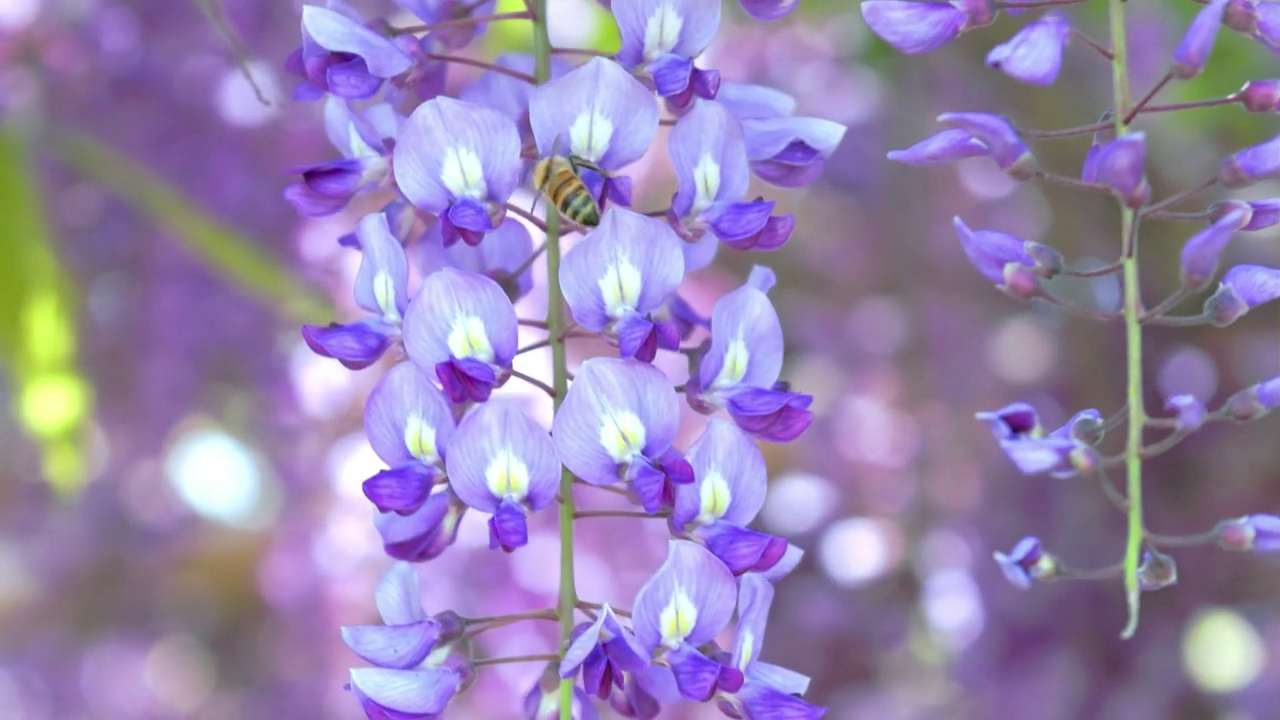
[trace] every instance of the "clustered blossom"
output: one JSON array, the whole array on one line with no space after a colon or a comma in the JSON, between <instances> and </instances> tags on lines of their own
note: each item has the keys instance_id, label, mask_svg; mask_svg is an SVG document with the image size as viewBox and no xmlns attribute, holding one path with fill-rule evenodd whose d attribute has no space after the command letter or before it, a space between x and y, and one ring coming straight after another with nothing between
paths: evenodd
<instances>
[{"instance_id":1,"label":"clustered blossom","mask_svg":"<svg viewBox=\"0 0 1280 720\"><path fill-rule=\"evenodd\" d=\"M773 200L747 197L752 175L778 187L800 187L816 180L846 130L838 123L796 114L796 100L770 87L725 82L700 59L719 29L720 2L613 0L623 45L617 54L576 64L552 57L548 82L533 84L534 57L504 54L474 81L448 95L452 56L495 20L492 3L396 1L424 26L401 28L363 17L342 0L302 8L303 44L286 65L299 78L295 98L325 101L325 129L342 158L302 167L284 196L305 217L333 215L364 195L386 199L338 242L362 252L353 298L365 315L350 322L302 328L312 350L354 369L389 363L365 404L364 423L369 443L384 466L361 484L386 553L396 561L377 586L376 604L384 624L344 626L342 640L370 666L352 669L348 688L370 718L435 719L483 668L474 637L492 620L468 620L449 610L429 616L420 603L418 566L450 549L466 516L485 518L491 550L517 554L528 542L531 517L557 507L571 521L572 493L607 488L631 503L618 522L665 518L671 533L667 556L625 610L609 603L593 604L515 710L528 720L560 718L560 682L573 682L571 717L594 720L600 700L629 717L652 718L672 702L712 702L732 719L818 718L826 711L802 699L809 678L759 659L774 585L800 562L800 548L751 527L765 500L768 473L756 440L791 442L810 425L812 398L783 382L783 327L767 293L776 281L771 270L757 265L743 286L719 299L709 319L700 317L679 295L688 273L710 263L721 244L736 250L774 250L789 241L793 216L775 214ZM515 301L534 291L532 270L547 224L514 204L521 187L533 191L526 160L566 155L602 214L564 254L553 282L574 323L568 328L517 316ZM677 189L666 210L633 211L630 166L651 149L663 112L674 114L667 148ZM615 348L545 382L512 367L518 354L586 336ZM559 401L547 428L529 405L503 389L517 381L545 391ZM688 448L677 444L682 400L711 419ZM795 0L743 0L752 16L776 20L794 9ZM654 363L663 352L690 357L690 378L680 385ZM520 349L521 323L559 335ZM733 647L716 645L737 618ZM544 213L561 211L548 199Z\"/></svg>"},{"instance_id":2,"label":"clustered blossom","mask_svg":"<svg viewBox=\"0 0 1280 720\"><path fill-rule=\"evenodd\" d=\"M1097 123L1048 131L1020 129L1008 117L981 111L943 113L936 119L944 128L913 145L887 153L889 160L915 166L944 166L969 158L988 158L1017 181L1050 181L1112 196L1120 206L1126 231L1120 241L1121 260L1100 268L1074 268L1053 248L996 230L972 229L958 216L953 223L968 262L997 289L1018 300L1042 300L1102 320L1125 320L1130 364L1140 363L1141 325L1230 325L1254 308L1280 298L1280 268L1244 264L1227 269L1198 315L1171 315L1183 300L1210 289L1235 234L1269 229L1280 223L1280 200L1222 200L1197 213L1172 209L1213 188L1237 189L1280 177L1280 136L1237 150L1221 160L1211 180L1153 203L1147 176L1147 134L1132 127L1155 114L1191 107L1238 104L1251 113L1271 113L1280 107L1280 79L1252 79L1236 92L1201 102L1153 107L1156 96L1170 83L1200 76L1211 58L1223 26L1252 38L1280 55L1280 3L1273 0L1197 0L1201 5L1169 57L1165 73L1147 93L1130 92L1132 107L1108 109ZM995 411L977 413L1009 461L1023 474L1062 478L1096 475L1108 497L1130 519L1123 566L1088 573L1068 568L1033 537L1023 538L1009 553L995 552L993 557L1009 582L1025 590L1036 580L1124 575L1130 609L1129 634L1136 626L1139 594L1177 583L1177 563L1160 548L1215 543L1228 550L1280 551L1280 518L1262 513L1224 521L1210 533L1170 539L1150 534L1142 526L1142 504L1121 494L1107 474L1108 468L1124 466L1135 494L1142 460L1161 454L1211 421L1256 421L1280 405L1280 377L1235 392L1214 411L1202 399L1185 393L1166 398L1163 417L1150 417L1147 407L1135 408L1144 390L1130 374L1129 403L1109 419L1093 408L1078 412L1058 429L1046 432L1034 407L1018 401ZM1051 86L1063 71L1064 51L1074 46L1103 55L1118 73L1129 74L1118 49L1109 49L1072 24L1058 2L1001 3L990 0L864 0L860 9L871 31L906 55L934 52L962 34L990 24L999 12L1028 19L1011 37L989 49L985 64L1030 85ZM1146 219L1205 222L1181 247L1178 290L1158 304L1144 305L1137 278L1139 229L1146 230ZM1047 280L1059 275L1094 277L1122 272L1126 299L1119 309L1082 308L1054 295ZM1077 179L1040 165L1028 141L1094 134ZM1130 425L1129 441L1121 455L1110 455L1099 449L1107 430L1124 422ZM1122 5L1111 2L1112 35L1124 33ZM1142 431L1151 428L1166 432L1159 441L1149 442Z\"/></svg>"}]
</instances>

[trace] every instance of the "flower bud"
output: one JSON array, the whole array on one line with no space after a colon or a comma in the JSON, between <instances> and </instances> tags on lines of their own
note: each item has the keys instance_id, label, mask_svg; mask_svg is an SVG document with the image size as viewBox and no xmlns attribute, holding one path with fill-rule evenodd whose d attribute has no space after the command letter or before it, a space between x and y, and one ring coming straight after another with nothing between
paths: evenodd
<instances>
[{"instance_id":1,"label":"flower bud","mask_svg":"<svg viewBox=\"0 0 1280 720\"><path fill-rule=\"evenodd\" d=\"M1188 432L1198 430L1203 424L1205 419L1206 411L1205 405L1194 396L1189 394L1180 394L1169 397L1165 405L1165 409L1176 412L1176 430Z\"/></svg>"},{"instance_id":2,"label":"flower bud","mask_svg":"<svg viewBox=\"0 0 1280 720\"><path fill-rule=\"evenodd\" d=\"M1246 422L1258 419L1280 404L1280 376L1242 390L1234 394L1226 401L1225 406L1228 416L1236 422Z\"/></svg>"},{"instance_id":3,"label":"flower bud","mask_svg":"<svg viewBox=\"0 0 1280 720\"><path fill-rule=\"evenodd\" d=\"M1269 552L1280 551L1280 517L1266 514L1255 514L1220 522L1215 529L1217 543L1222 549L1238 551Z\"/></svg>"},{"instance_id":4,"label":"flower bud","mask_svg":"<svg viewBox=\"0 0 1280 720\"><path fill-rule=\"evenodd\" d=\"M1051 279L1061 273L1065 267L1065 262L1061 254L1056 250L1039 242L1028 241L1025 246L1025 251L1033 260L1037 276L1047 279Z\"/></svg>"},{"instance_id":5,"label":"flower bud","mask_svg":"<svg viewBox=\"0 0 1280 720\"><path fill-rule=\"evenodd\" d=\"M1264 79L1262 80L1252 80L1246 83L1236 95L1237 99L1248 112L1274 112L1280 109L1280 79Z\"/></svg>"},{"instance_id":6,"label":"flower bud","mask_svg":"<svg viewBox=\"0 0 1280 720\"><path fill-rule=\"evenodd\" d=\"M1140 588L1145 591L1153 591L1176 584L1177 580L1177 568L1174 559L1170 556L1153 549L1144 553L1142 564L1136 569Z\"/></svg>"},{"instance_id":7,"label":"flower bud","mask_svg":"<svg viewBox=\"0 0 1280 720\"><path fill-rule=\"evenodd\" d=\"M1145 204L1150 198L1151 191L1144 174L1145 143L1145 135L1139 132L1119 137L1102 146L1093 161L1095 182L1105 185L1113 190L1128 207L1136 209Z\"/></svg>"},{"instance_id":8,"label":"flower bud","mask_svg":"<svg viewBox=\"0 0 1280 720\"><path fill-rule=\"evenodd\" d=\"M1280 174L1280 135L1266 142L1240 151L1224 159L1218 177L1226 188L1239 188Z\"/></svg>"},{"instance_id":9,"label":"flower bud","mask_svg":"<svg viewBox=\"0 0 1280 720\"><path fill-rule=\"evenodd\" d=\"M1026 145L1021 142L1017 132L1007 120L999 116L986 113L944 113L937 118L939 122L964 130L988 147L992 156L1000 168L1013 178L1024 181L1034 176L1037 166L1035 159Z\"/></svg>"},{"instance_id":10,"label":"flower bud","mask_svg":"<svg viewBox=\"0 0 1280 720\"><path fill-rule=\"evenodd\" d=\"M890 160L916 166L930 166L950 164L964 158L990 154L988 147L965 131L957 128L950 128L925 139L908 148L887 152L886 157Z\"/></svg>"},{"instance_id":11,"label":"flower bud","mask_svg":"<svg viewBox=\"0 0 1280 720\"><path fill-rule=\"evenodd\" d=\"M1229 0L1223 19L1223 24L1236 31L1246 35L1254 35L1258 29L1258 15L1256 3L1252 0Z\"/></svg>"},{"instance_id":12,"label":"flower bud","mask_svg":"<svg viewBox=\"0 0 1280 720\"><path fill-rule=\"evenodd\" d=\"M1171 73L1176 78L1185 80L1198 75L1202 70L1213 48L1226 8L1227 0L1211 0L1208 4L1198 12L1173 54Z\"/></svg>"},{"instance_id":13,"label":"flower bud","mask_svg":"<svg viewBox=\"0 0 1280 720\"><path fill-rule=\"evenodd\" d=\"M1280 269L1253 265L1241 265L1232 268L1227 272L1214 295L1207 299L1204 306L1204 313L1210 317L1212 323L1220 327L1225 327L1255 307L1280 298Z\"/></svg>"},{"instance_id":14,"label":"flower bud","mask_svg":"<svg viewBox=\"0 0 1280 720\"><path fill-rule=\"evenodd\" d=\"M1211 220L1216 221L1232 209L1247 206L1250 211L1250 220L1239 230L1244 231L1256 231L1266 229L1280 223L1280 197L1271 199L1247 202L1238 200L1223 201L1210 206L1208 212Z\"/></svg>"},{"instance_id":15,"label":"flower bud","mask_svg":"<svg viewBox=\"0 0 1280 720\"><path fill-rule=\"evenodd\" d=\"M1056 557L1043 551L1040 540L1032 536L1028 536L1019 541L1009 554L998 551L994 552L993 556L1007 580L1016 587L1025 590L1030 588L1033 580L1047 581L1056 578L1060 571L1060 564Z\"/></svg>"},{"instance_id":16,"label":"flower bud","mask_svg":"<svg viewBox=\"0 0 1280 720\"><path fill-rule=\"evenodd\" d=\"M1189 239L1181 253L1181 272L1183 285L1192 289L1200 289L1212 278L1216 270L1220 254L1235 233L1249 222L1252 210L1246 205L1242 204L1229 210L1209 226Z\"/></svg>"}]
</instances>

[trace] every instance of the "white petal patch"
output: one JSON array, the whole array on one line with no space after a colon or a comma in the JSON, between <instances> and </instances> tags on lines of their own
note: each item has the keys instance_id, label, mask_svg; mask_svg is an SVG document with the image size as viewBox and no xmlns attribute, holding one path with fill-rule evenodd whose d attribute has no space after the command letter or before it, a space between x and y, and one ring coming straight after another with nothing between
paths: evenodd
<instances>
[{"instance_id":1,"label":"white petal patch","mask_svg":"<svg viewBox=\"0 0 1280 720\"><path fill-rule=\"evenodd\" d=\"M383 314L384 319L392 323L397 323L401 322L401 316L396 304L396 297L394 281L389 273L384 270L379 270L373 279L373 289L376 301Z\"/></svg>"},{"instance_id":2,"label":"white petal patch","mask_svg":"<svg viewBox=\"0 0 1280 720\"><path fill-rule=\"evenodd\" d=\"M683 20L673 5L665 2L655 9L646 22L644 40L644 57L647 62L652 62L662 55L671 52L679 41Z\"/></svg>"},{"instance_id":3,"label":"white petal patch","mask_svg":"<svg viewBox=\"0 0 1280 720\"><path fill-rule=\"evenodd\" d=\"M626 256L621 256L608 266L605 273L597 282L609 317L616 320L623 316L627 311L634 310L638 303L643 280L639 269Z\"/></svg>"},{"instance_id":4,"label":"white petal patch","mask_svg":"<svg viewBox=\"0 0 1280 720\"><path fill-rule=\"evenodd\" d=\"M701 502L701 509L696 521L701 525L708 525L721 518L726 512L732 500L732 493L726 480L718 470L713 469L706 473L699 486Z\"/></svg>"},{"instance_id":5,"label":"white petal patch","mask_svg":"<svg viewBox=\"0 0 1280 720\"><path fill-rule=\"evenodd\" d=\"M617 463L627 462L641 453L646 441L646 431L639 417L629 410L617 411L606 409L603 415L599 438L602 446Z\"/></svg>"},{"instance_id":6,"label":"white petal patch","mask_svg":"<svg viewBox=\"0 0 1280 720\"><path fill-rule=\"evenodd\" d=\"M693 170L696 193L692 212L696 214L707 208L710 204L716 200L721 184L721 173L719 165L710 153L704 153Z\"/></svg>"},{"instance_id":7,"label":"white petal patch","mask_svg":"<svg viewBox=\"0 0 1280 720\"><path fill-rule=\"evenodd\" d=\"M579 113L570 127L570 139L571 151L575 155L592 162L598 161L607 151L614 129L612 121L593 106L589 110Z\"/></svg>"},{"instance_id":8,"label":"white petal patch","mask_svg":"<svg viewBox=\"0 0 1280 720\"><path fill-rule=\"evenodd\" d=\"M485 474L487 487L494 496L500 498L508 498L518 501L523 500L527 494L529 486L529 472L526 464L508 447L503 447L486 467Z\"/></svg>"},{"instance_id":9,"label":"white petal patch","mask_svg":"<svg viewBox=\"0 0 1280 720\"><path fill-rule=\"evenodd\" d=\"M482 320L474 316L459 316L454 322L447 340L448 347L452 356L458 359L473 358L491 364L494 360L494 352L491 346Z\"/></svg>"},{"instance_id":10,"label":"white petal patch","mask_svg":"<svg viewBox=\"0 0 1280 720\"><path fill-rule=\"evenodd\" d=\"M484 200L487 195L487 188L480 159L476 153L469 148L452 147L442 150L441 181L455 199Z\"/></svg>"},{"instance_id":11,"label":"white petal patch","mask_svg":"<svg viewBox=\"0 0 1280 720\"><path fill-rule=\"evenodd\" d=\"M670 599L661 612L659 624L662 636L662 644L671 649L677 648L692 631L697 623L698 610L685 592L677 584Z\"/></svg>"},{"instance_id":12,"label":"white petal patch","mask_svg":"<svg viewBox=\"0 0 1280 720\"><path fill-rule=\"evenodd\" d=\"M407 418L404 430L404 441L406 447L412 455L427 466L435 465L439 460L438 450L436 446L436 430L419 415L414 414Z\"/></svg>"},{"instance_id":13,"label":"white petal patch","mask_svg":"<svg viewBox=\"0 0 1280 720\"><path fill-rule=\"evenodd\" d=\"M734 386L741 382L747 371L750 354L743 337L739 334L729 345L726 351L722 367L712 384L713 389L722 389Z\"/></svg>"}]
</instances>

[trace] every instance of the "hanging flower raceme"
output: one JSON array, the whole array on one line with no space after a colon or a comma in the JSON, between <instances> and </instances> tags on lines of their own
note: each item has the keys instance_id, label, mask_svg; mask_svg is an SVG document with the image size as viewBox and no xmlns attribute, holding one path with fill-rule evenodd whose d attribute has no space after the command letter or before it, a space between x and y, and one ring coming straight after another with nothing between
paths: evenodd
<instances>
[{"instance_id":1,"label":"hanging flower raceme","mask_svg":"<svg viewBox=\"0 0 1280 720\"><path fill-rule=\"evenodd\" d=\"M417 207L439 216L444 241L449 245L460 239L469 244L478 245L485 235L499 226L505 216L505 204L518 184L522 170L520 137L514 122L495 110L446 97L440 97L422 103L407 119L397 140L393 156L395 180L404 196Z\"/></svg>"},{"instance_id":2,"label":"hanging flower raceme","mask_svg":"<svg viewBox=\"0 0 1280 720\"><path fill-rule=\"evenodd\" d=\"M583 689L590 695L607 700L615 689L624 689L624 674L640 672L650 664L651 654L640 644L630 629L624 627L610 606L605 604L594 622L582 624L575 628L571 641L559 665L559 678L572 678L581 671Z\"/></svg>"},{"instance_id":3,"label":"hanging flower raceme","mask_svg":"<svg viewBox=\"0 0 1280 720\"><path fill-rule=\"evenodd\" d=\"M694 60L704 51L716 34L720 23L721 3L704 0L613 0L611 8L617 20L621 39L617 60L626 68L633 69L642 65L649 74L659 95L665 98L676 109L687 107L696 96L706 99L715 99L720 83L719 71L695 68Z\"/></svg>"},{"instance_id":4,"label":"hanging flower raceme","mask_svg":"<svg viewBox=\"0 0 1280 720\"><path fill-rule=\"evenodd\" d=\"M347 102L336 97L329 97L325 106L325 124L329 141L343 154L343 159L327 161L293 168L289 172L301 174L302 180L285 188L284 197L300 215L310 217L326 216L340 211L357 195L384 187L390 182L390 154L402 120L388 104L378 103L359 113L353 112Z\"/></svg>"},{"instance_id":5,"label":"hanging flower raceme","mask_svg":"<svg viewBox=\"0 0 1280 720\"><path fill-rule=\"evenodd\" d=\"M577 323L590 332L606 333L618 343L622 356L652 362L658 349L679 350L680 330L675 321L654 319L684 278L683 244L666 223L623 209L614 208L605 213L600 223L566 254L560 269L560 279L566 301Z\"/></svg>"},{"instance_id":6,"label":"hanging flower raceme","mask_svg":"<svg viewBox=\"0 0 1280 720\"><path fill-rule=\"evenodd\" d=\"M777 281L771 269L756 265L743 287L724 296L716 303L711 320L712 337L709 349L701 360L697 372L691 375L686 392L690 405L700 412L708 413L725 409L740 427L756 437L776 442L789 442L799 436L810 424L813 414L807 409L813 400L811 396L790 391L788 385L777 381L782 366L784 346L780 321L766 294Z\"/></svg>"},{"instance_id":7,"label":"hanging flower raceme","mask_svg":"<svg viewBox=\"0 0 1280 720\"><path fill-rule=\"evenodd\" d=\"M362 99L372 97L385 81L409 71L415 62L396 42L365 26L360 15L343 0L329 0L327 8L309 5L302 7L302 47L292 53L286 62L286 70L302 79L292 92L295 100L318 100L327 93L346 99Z\"/></svg>"},{"instance_id":8,"label":"hanging flower raceme","mask_svg":"<svg viewBox=\"0 0 1280 720\"><path fill-rule=\"evenodd\" d=\"M793 215L772 216L774 202L761 200L743 201L750 179L747 156L740 122L722 105L714 102L700 102L679 120L671 133L668 146L679 187L672 201L671 217L696 239L708 230L722 241L734 248L768 250L780 247L789 238L794 226Z\"/></svg>"},{"instance_id":9,"label":"hanging flower raceme","mask_svg":"<svg viewBox=\"0 0 1280 720\"><path fill-rule=\"evenodd\" d=\"M490 278L499 284L513 303L528 293L533 285L532 268L526 261L533 255L533 241L526 226L513 218L506 218L480 245L474 246L463 243L445 244L439 223L428 229L416 247L418 267L424 277L444 268L449 267Z\"/></svg>"},{"instance_id":10,"label":"hanging flower raceme","mask_svg":"<svg viewBox=\"0 0 1280 720\"><path fill-rule=\"evenodd\" d=\"M1044 86L1052 85L1060 72L1063 52L1070 36L1070 26L1063 14L1050 11L1038 20L1029 24L1008 41L991 49L986 58L987 65L998 69L1013 78L1026 83Z\"/></svg>"},{"instance_id":11,"label":"hanging flower raceme","mask_svg":"<svg viewBox=\"0 0 1280 720\"><path fill-rule=\"evenodd\" d=\"M630 482L646 511L654 513L674 503L674 485L693 482L690 464L671 449L679 424L678 398L667 376L652 365L631 359L593 358L583 363L553 421L552 435L561 460L580 480L597 485L610 485L624 479Z\"/></svg>"},{"instance_id":12,"label":"hanging flower raceme","mask_svg":"<svg viewBox=\"0 0 1280 720\"><path fill-rule=\"evenodd\" d=\"M409 307L404 321L403 340L407 355L426 372L435 374L449 399L456 404L467 401L482 402L488 399L493 389L506 381L517 348L518 320L510 300L497 283L488 277L451 268L445 268L426 277Z\"/></svg>"},{"instance_id":13,"label":"hanging flower raceme","mask_svg":"<svg viewBox=\"0 0 1280 720\"><path fill-rule=\"evenodd\" d=\"M529 116L539 155L545 157L552 154L571 155L597 167L608 175L602 178L591 170L583 170L584 176L603 203L607 200L630 206L631 188L630 178L612 174L642 157L652 141L658 126L658 107L652 92L613 61L602 58L594 58L580 67L535 89L529 103Z\"/></svg>"},{"instance_id":14,"label":"hanging flower raceme","mask_svg":"<svg viewBox=\"0 0 1280 720\"><path fill-rule=\"evenodd\" d=\"M476 406L462 419L450 444L447 468L452 489L468 506L489 514L490 547L509 552L527 543L527 515L548 505L555 499L560 475L560 465L551 439L541 427L510 400L503 399Z\"/></svg>"},{"instance_id":15,"label":"hanging flower raceme","mask_svg":"<svg viewBox=\"0 0 1280 720\"><path fill-rule=\"evenodd\" d=\"M808 185L820 177L826 161L837 148L848 128L840 123L815 117L795 116L796 100L786 93L764 86L724 81L717 96L717 102L721 103L741 122L745 147L752 172L761 179L776 186L794 188Z\"/></svg>"},{"instance_id":16,"label":"hanging flower raceme","mask_svg":"<svg viewBox=\"0 0 1280 720\"><path fill-rule=\"evenodd\" d=\"M825 715L826 709L808 704L801 697L808 689L810 678L794 671L758 660L763 647L768 614L774 597L774 589L771 583L760 575L748 574L738 579L738 618L731 664L744 674L744 683L735 693L721 692L717 697L719 708L730 717L745 720L770 720L774 718L787 718L797 720L815 720Z\"/></svg>"},{"instance_id":17,"label":"hanging flower raceme","mask_svg":"<svg viewBox=\"0 0 1280 720\"><path fill-rule=\"evenodd\" d=\"M343 641L358 655L377 667L350 670L350 689L370 718L439 718L452 698L475 673L466 659L451 652L451 647L462 635L462 623L455 613L447 612L428 618L421 604L417 569L405 563L396 563L386 573L377 587L376 604L385 626L347 626L342 629Z\"/></svg>"},{"instance_id":18,"label":"hanging flower raceme","mask_svg":"<svg viewBox=\"0 0 1280 720\"><path fill-rule=\"evenodd\" d=\"M737 576L749 571L762 572L775 566L785 554L788 545L787 540L746 528L763 506L767 490L767 471L763 457L754 442L734 424L720 418L711 418L701 437L688 449L687 458L693 470L695 483L678 487L671 523L674 531L704 545Z\"/></svg>"},{"instance_id":19,"label":"hanging flower raceme","mask_svg":"<svg viewBox=\"0 0 1280 720\"><path fill-rule=\"evenodd\" d=\"M1095 469L1100 459L1094 446L1100 439L1101 417L1097 410L1090 409L1079 412L1064 425L1046 435L1033 408L1025 403L1015 403L999 410L977 413L975 418L986 423L1005 454L1024 475L1036 475L1046 473L1058 478L1066 478Z\"/></svg>"},{"instance_id":20,"label":"hanging flower raceme","mask_svg":"<svg viewBox=\"0 0 1280 720\"><path fill-rule=\"evenodd\" d=\"M413 363L403 362L391 369L373 389L365 405L364 424L370 444L378 455L390 468L375 475L363 483L364 493L380 512L409 515L418 511L435 488L444 482L444 454L454 427L453 413L441 392Z\"/></svg>"},{"instance_id":21,"label":"hanging flower raceme","mask_svg":"<svg viewBox=\"0 0 1280 720\"><path fill-rule=\"evenodd\" d=\"M402 317L406 311L407 299L408 264L403 247L391 233L385 213L374 213L363 218L357 225L356 237L362 252L362 259L355 283L355 299L358 305L373 315L362 320L344 325L333 323L326 327L303 325L302 334L309 347L319 355L336 359L349 369L365 368L380 358L400 334Z\"/></svg>"}]
</instances>

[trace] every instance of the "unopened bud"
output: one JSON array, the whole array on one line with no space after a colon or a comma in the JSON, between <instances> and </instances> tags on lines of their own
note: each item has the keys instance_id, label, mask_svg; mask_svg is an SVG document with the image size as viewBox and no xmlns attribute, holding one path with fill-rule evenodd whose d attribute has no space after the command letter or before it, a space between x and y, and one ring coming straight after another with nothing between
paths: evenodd
<instances>
[{"instance_id":1,"label":"unopened bud","mask_svg":"<svg viewBox=\"0 0 1280 720\"><path fill-rule=\"evenodd\" d=\"M1137 574L1140 588L1145 591L1153 591L1176 584L1177 580L1177 570L1176 563L1172 557L1153 549L1143 554L1143 561L1137 570Z\"/></svg>"},{"instance_id":2,"label":"unopened bud","mask_svg":"<svg viewBox=\"0 0 1280 720\"><path fill-rule=\"evenodd\" d=\"M1264 80L1252 80L1246 83L1236 95L1237 99L1248 112L1274 112L1280 108L1280 79L1266 79Z\"/></svg>"}]
</instances>

